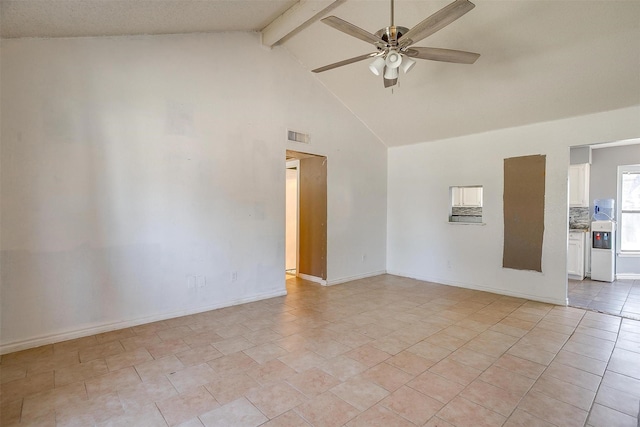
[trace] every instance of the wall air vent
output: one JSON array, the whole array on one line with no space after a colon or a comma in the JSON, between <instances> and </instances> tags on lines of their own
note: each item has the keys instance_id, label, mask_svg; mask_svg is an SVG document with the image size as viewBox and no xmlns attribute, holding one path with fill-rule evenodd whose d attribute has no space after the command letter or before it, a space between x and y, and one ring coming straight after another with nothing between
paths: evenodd
<instances>
[{"instance_id":1,"label":"wall air vent","mask_svg":"<svg viewBox=\"0 0 640 427\"><path fill-rule=\"evenodd\" d=\"M287 137L288 141L309 144L310 140L310 136L311 135L291 130L287 130Z\"/></svg>"}]
</instances>

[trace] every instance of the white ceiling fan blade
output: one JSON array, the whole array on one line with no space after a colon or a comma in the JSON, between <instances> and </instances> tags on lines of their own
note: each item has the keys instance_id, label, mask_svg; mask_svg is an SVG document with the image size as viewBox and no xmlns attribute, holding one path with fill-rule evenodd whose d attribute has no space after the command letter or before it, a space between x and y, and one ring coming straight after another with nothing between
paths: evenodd
<instances>
[{"instance_id":1,"label":"white ceiling fan blade","mask_svg":"<svg viewBox=\"0 0 640 427\"><path fill-rule=\"evenodd\" d=\"M349 35L357 38L366 42L376 45L380 44L385 45L386 44L384 40L377 36L368 32L367 31L356 26L335 16L330 16L320 20L324 23L332 27Z\"/></svg>"},{"instance_id":2,"label":"white ceiling fan blade","mask_svg":"<svg viewBox=\"0 0 640 427\"><path fill-rule=\"evenodd\" d=\"M416 58L430 60L445 62L465 64L473 64L480 56L480 54L471 52L457 50L425 47L412 47L403 52L408 56L412 58Z\"/></svg>"},{"instance_id":3,"label":"white ceiling fan blade","mask_svg":"<svg viewBox=\"0 0 640 427\"><path fill-rule=\"evenodd\" d=\"M412 28L400 38L399 43L401 47L407 47L433 34L456 20L474 8L474 4L467 0L457 0L430 16Z\"/></svg>"},{"instance_id":4,"label":"white ceiling fan blade","mask_svg":"<svg viewBox=\"0 0 640 427\"><path fill-rule=\"evenodd\" d=\"M355 57L341 61L321 67L312 70L312 72L317 73L329 70L360 61L373 57L379 54L378 52L373 52L375 53L371 53Z\"/></svg>"}]
</instances>

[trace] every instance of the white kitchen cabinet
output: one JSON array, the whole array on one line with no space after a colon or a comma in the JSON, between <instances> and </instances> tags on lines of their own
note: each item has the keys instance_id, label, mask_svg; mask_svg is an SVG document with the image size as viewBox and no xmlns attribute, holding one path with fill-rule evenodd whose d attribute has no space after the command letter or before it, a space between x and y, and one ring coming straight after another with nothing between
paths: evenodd
<instances>
[{"instance_id":1,"label":"white kitchen cabinet","mask_svg":"<svg viewBox=\"0 0 640 427\"><path fill-rule=\"evenodd\" d=\"M587 233L578 231L578 232L569 232L569 241L567 259L567 268L569 277L573 279L583 280L585 276L585 237Z\"/></svg>"},{"instance_id":2,"label":"white kitchen cabinet","mask_svg":"<svg viewBox=\"0 0 640 427\"><path fill-rule=\"evenodd\" d=\"M482 207L482 187L452 187L452 206L463 207Z\"/></svg>"},{"instance_id":3,"label":"white kitchen cabinet","mask_svg":"<svg viewBox=\"0 0 640 427\"><path fill-rule=\"evenodd\" d=\"M583 164L570 165L569 172L569 191L570 207L589 207L589 179L590 165L587 163Z\"/></svg>"}]
</instances>

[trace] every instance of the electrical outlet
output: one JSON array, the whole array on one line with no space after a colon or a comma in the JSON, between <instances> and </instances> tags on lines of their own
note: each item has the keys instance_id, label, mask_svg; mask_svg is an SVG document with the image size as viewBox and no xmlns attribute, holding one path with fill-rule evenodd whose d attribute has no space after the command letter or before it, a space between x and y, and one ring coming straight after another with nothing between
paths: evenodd
<instances>
[{"instance_id":1,"label":"electrical outlet","mask_svg":"<svg viewBox=\"0 0 640 427\"><path fill-rule=\"evenodd\" d=\"M367 258L367 256L368 255L364 254L362 256L362 262L365 262Z\"/></svg>"},{"instance_id":2,"label":"electrical outlet","mask_svg":"<svg viewBox=\"0 0 640 427\"><path fill-rule=\"evenodd\" d=\"M188 276L187 277L187 288L190 290L192 290L196 288L196 276L190 275Z\"/></svg>"},{"instance_id":3,"label":"electrical outlet","mask_svg":"<svg viewBox=\"0 0 640 427\"><path fill-rule=\"evenodd\" d=\"M231 282L236 282L237 280L237 271L233 271L231 274Z\"/></svg>"},{"instance_id":4,"label":"electrical outlet","mask_svg":"<svg viewBox=\"0 0 640 427\"><path fill-rule=\"evenodd\" d=\"M196 281L198 289L199 288L204 288L206 285L206 276L196 276Z\"/></svg>"}]
</instances>

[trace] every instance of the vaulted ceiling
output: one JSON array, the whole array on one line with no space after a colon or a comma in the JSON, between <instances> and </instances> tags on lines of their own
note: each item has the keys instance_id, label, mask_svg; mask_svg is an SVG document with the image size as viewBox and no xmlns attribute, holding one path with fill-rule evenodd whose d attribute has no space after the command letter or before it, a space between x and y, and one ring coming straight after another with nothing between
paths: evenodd
<instances>
[{"instance_id":1,"label":"vaulted ceiling","mask_svg":"<svg viewBox=\"0 0 640 427\"><path fill-rule=\"evenodd\" d=\"M368 60L314 75L377 135L388 147L441 139L626 107L640 104L640 0L552 0L475 0L475 9L416 45L464 50L480 53L480 57L473 66L420 60L409 74L400 74L399 85L385 90L381 77L374 76L368 69ZM0 32L3 38L22 37L62 37L233 31L261 31L266 45L282 45L308 70L376 50L373 46L336 30L318 21L324 16L335 15L373 33L389 24L389 0L1 0ZM449 0L395 0L395 24L410 28L448 4Z\"/></svg>"}]
</instances>

